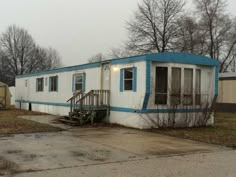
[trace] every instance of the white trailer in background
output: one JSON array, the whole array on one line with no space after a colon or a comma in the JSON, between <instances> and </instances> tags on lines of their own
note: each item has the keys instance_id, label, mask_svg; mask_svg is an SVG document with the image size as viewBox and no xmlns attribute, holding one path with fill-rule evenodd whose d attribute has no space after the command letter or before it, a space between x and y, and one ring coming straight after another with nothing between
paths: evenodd
<instances>
[{"instance_id":1,"label":"white trailer in background","mask_svg":"<svg viewBox=\"0 0 236 177\"><path fill-rule=\"evenodd\" d=\"M15 87L11 86L13 87L9 87L10 92L11 96L11 105L14 106L15 104Z\"/></svg>"},{"instance_id":2,"label":"white trailer in background","mask_svg":"<svg viewBox=\"0 0 236 177\"><path fill-rule=\"evenodd\" d=\"M182 127L200 126L205 121L206 124L213 124L214 118L212 113L211 106L218 94L218 62L212 58L185 53L161 53L157 54L151 54L126 58L116 59L100 62L62 68L41 72L16 76L16 107L29 110L29 106L32 110L59 115L68 115L68 112L73 112L76 101L74 99L72 105L66 101L77 93L81 97L76 99L80 99L85 95L89 96L86 104L95 105L99 104L99 106L105 105L110 109L106 121L130 127L145 129L154 127L155 128L167 126Z\"/></svg>"}]
</instances>

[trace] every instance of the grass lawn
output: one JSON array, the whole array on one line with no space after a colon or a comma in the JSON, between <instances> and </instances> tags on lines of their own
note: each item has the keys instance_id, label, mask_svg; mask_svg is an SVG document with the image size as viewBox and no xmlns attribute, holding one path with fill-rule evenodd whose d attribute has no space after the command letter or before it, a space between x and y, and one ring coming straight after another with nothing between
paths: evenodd
<instances>
[{"instance_id":1,"label":"grass lawn","mask_svg":"<svg viewBox=\"0 0 236 177\"><path fill-rule=\"evenodd\" d=\"M236 113L215 113L215 125L214 127L200 128L190 128L170 129L158 129L152 130L155 132L166 135L195 140L203 142L215 144L222 145L236 149Z\"/></svg>"},{"instance_id":2,"label":"grass lawn","mask_svg":"<svg viewBox=\"0 0 236 177\"><path fill-rule=\"evenodd\" d=\"M32 121L19 118L17 118L17 116L28 115L44 115L46 114L36 112L32 112L21 110L16 109L13 109L9 110L0 110L0 135L8 134L27 133L46 132L52 132L61 130L58 128L56 128L46 124L43 124Z\"/></svg>"}]
</instances>

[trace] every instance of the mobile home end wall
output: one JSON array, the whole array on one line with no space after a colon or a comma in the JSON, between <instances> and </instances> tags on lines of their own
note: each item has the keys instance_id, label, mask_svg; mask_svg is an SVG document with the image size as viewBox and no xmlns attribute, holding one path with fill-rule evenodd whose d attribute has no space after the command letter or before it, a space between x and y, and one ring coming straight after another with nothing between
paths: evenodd
<instances>
[{"instance_id":1,"label":"mobile home end wall","mask_svg":"<svg viewBox=\"0 0 236 177\"><path fill-rule=\"evenodd\" d=\"M170 112L171 112L169 103L168 101L168 105L155 105L155 68L158 66L163 66L168 67L168 80L171 80L170 75L172 67L177 67L181 69L183 73L184 68L190 68L194 70L193 79L193 85L195 82L195 69L201 69L201 95L207 95L207 101L211 102L215 94L218 95L215 92L216 72L218 72L216 67L212 66L206 66L175 63L167 63L153 62L149 62L151 69L149 72L152 74L145 79L146 73L141 77L143 82L141 83L142 92L140 92L139 100L135 103L137 106L130 107L129 109L118 109L115 111L111 111L111 116L110 114L109 122L124 125L130 127L138 128L142 129L155 128L161 127L163 123L167 120ZM189 106L186 115L183 105L179 105L176 115L177 126L182 126L182 125L186 126L184 121L186 121L185 117L188 116L189 121L187 126L191 127L192 126L196 126L195 122L202 114L194 110L198 107L196 106ZM142 107L145 102L145 92L146 92L145 88L150 88L150 92L148 96L148 103L146 108ZM213 115L207 123L210 125L214 123L214 118ZM143 71L148 71L148 65L142 65ZM150 76L150 87L148 87L148 82L147 80ZM183 74L181 74L182 79L183 81Z\"/></svg>"}]
</instances>

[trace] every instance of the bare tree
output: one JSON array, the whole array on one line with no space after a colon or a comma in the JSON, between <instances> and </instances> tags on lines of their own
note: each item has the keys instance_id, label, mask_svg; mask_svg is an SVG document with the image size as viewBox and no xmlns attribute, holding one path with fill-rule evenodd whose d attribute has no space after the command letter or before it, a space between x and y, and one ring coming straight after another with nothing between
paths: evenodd
<instances>
[{"instance_id":1,"label":"bare tree","mask_svg":"<svg viewBox=\"0 0 236 177\"><path fill-rule=\"evenodd\" d=\"M124 46L116 48L112 48L109 54L109 57L114 58L112 59L123 58L133 56L137 53L136 52L128 49L127 48L124 44Z\"/></svg>"},{"instance_id":2,"label":"bare tree","mask_svg":"<svg viewBox=\"0 0 236 177\"><path fill-rule=\"evenodd\" d=\"M226 14L225 7L226 1L222 0L194 0L195 4L196 4L197 12L200 18L199 24L202 28L203 34L205 31L206 37L205 42L207 50L206 55L208 55L212 58L214 58L220 61L221 65L219 70L222 72L226 71L231 63L235 59L235 55L234 51L236 46L236 40L235 23L230 16Z\"/></svg>"},{"instance_id":3,"label":"bare tree","mask_svg":"<svg viewBox=\"0 0 236 177\"><path fill-rule=\"evenodd\" d=\"M50 47L51 48L46 48L38 47L37 49L38 51L37 56L37 60L41 62L41 64L38 68L39 71L53 69L58 68L63 66L62 62L61 61L61 57L60 57L58 52L54 49Z\"/></svg>"},{"instance_id":4,"label":"bare tree","mask_svg":"<svg viewBox=\"0 0 236 177\"><path fill-rule=\"evenodd\" d=\"M207 52L206 47L206 36L205 32L201 30L201 28L198 23L195 17L193 16L186 15L180 19L178 23L179 27L177 38L178 39L174 45L175 45L176 50L182 52L186 52L198 54L204 54Z\"/></svg>"},{"instance_id":5,"label":"bare tree","mask_svg":"<svg viewBox=\"0 0 236 177\"><path fill-rule=\"evenodd\" d=\"M0 81L6 83L11 86L14 85L14 79L10 76L13 74L11 69L8 64L6 59L2 57L0 57Z\"/></svg>"},{"instance_id":6,"label":"bare tree","mask_svg":"<svg viewBox=\"0 0 236 177\"><path fill-rule=\"evenodd\" d=\"M89 58L88 61L90 63L99 62L105 60L106 57L101 53L99 53Z\"/></svg>"},{"instance_id":7,"label":"bare tree","mask_svg":"<svg viewBox=\"0 0 236 177\"><path fill-rule=\"evenodd\" d=\"M220 55L221 58L220 59L221 66L220 67L220 72L226 72L231 68L233 70L235 70L236 51L236 21L234 20L231 21L230 29L227 33L226 38L222 47ZM227 26L226 27L227 29Z\"/></svg>"},{"instance_id":8,"label":"bare tree","mask_svg":"<svg viewBox=\"0 0 236 177\"><path fill-rule=\"evenodd\" d=\"M199 13L201 20L201 25L205 27L208 33L208 40L209 56L213 58L216 58L216 51L217 35L219 34L219 30L216 28L219 28L219 25L216 24L219 22L219 19L222 15L222 11L224 11L225 1L223 0L196 0L193 2L195 2L197 10L197 13Z\"/></svg>"},{"instance_id":9,"label":"bare tree","mask_svg":"<svg viewBox=\"0 0 236 177\"><path fill-rule=\"evenodd\" d=\"M2 70L1 70L3 77L7 78L7 84L14 85L15 76L37 71L41 71L47 69L51 69L62 65L60 63L60 58L58 54L55 50L50 48L48 49L43 49L37 46L31 35L28 32L28 31L15 25L11 25L13 26L8 27L5 32L1 34L0 39L0 62ZM44 51L44 55L42 55L42 51Z\"/></svg>"},{"instance_id":10,"label":"bare tree","mask_svg":"<svg viewBox=\"0 0 236 177\"><path fill-rule=\"evenodd\" d=\"M6 32L1 35L1 40L0 38L1 44L1 57L5 58L7 62L14 74L14 75L23 74L27 72L29 68L28 67L29 65L34 59L36 52L35 47L36 49L36 45L31 35L24 29L16 27L18 26L13 25L8 28Z\"/></svg>"},{"instance_id":11,"label":"bare tree","mask_svg":"<svg viewBox=\"0 0 236 177\"><path fill-rule=\"evenodd\" d=\"M46 57L47 61L51 62L49 64L50 68L48 69L55 69L63 66L62 60L57 50L50 47L50 48L47 49L47 59Z\"/></svg>"},{"instance_id":12,"label":"bare tree","mask_svg":"<svg viewBox=\"0 0 236 177\"><path fill-rule=\"evenodd\" d=\"M178 30L178 26L177 24L178 20L181 16L185 3L181 0L143 0L142 4L138 4L138 10L136 11L132 20L128 22L127 26L129 34L129 40L127 43L128 48L133 51L137 51L137 54L156 52L164 52L172 49L172 42L175 41Z\"/></svg>"}]
</instances>

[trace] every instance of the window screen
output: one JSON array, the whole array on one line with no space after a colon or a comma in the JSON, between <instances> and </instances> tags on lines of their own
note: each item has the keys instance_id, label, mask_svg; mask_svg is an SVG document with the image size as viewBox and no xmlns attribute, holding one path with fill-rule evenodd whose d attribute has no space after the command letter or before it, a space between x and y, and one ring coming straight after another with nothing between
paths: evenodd
<instances>
[{"instance_id":1,"label":"window screen","mask_svg":"<svg viewBox=\"0 0 236 177\"><path fill-rule=\"evenodd\" d=\"M184 99L183 101L184 105L191 105L193 102L193 69L184 69Z\"/></svg>"},{"instance_id":2,"label":"window screen","mask_svg":"<svg viewBox=\"0 0 236 177\"><path fill-rule=\"evenodd\" d=\"M58 77L56 76L52 76L54 77L50 77L50 82L49 80L50 84L49 91L53 92L58 90Z\"/></svg>"},{"instance_id":3,"label":"window screen","mask_svg":"<svg viewBox=\"0 0 236 177\"><path fill-rule=\"evenodd\" d=\"M195 91L195 103L196 105L200 105L201 101L201 71L202 70L198 69L196 71L196 76Z\"/></svg>"},{"instance_id":4,"label":"window screen","mask_svg":"<svg viewBox=\"0 0 236 177\"><path fill-rule=\"evenodd\" d=\"M172 68L172 72L171 87L170 100L171 98L171 105L179 105L181 102L181 68Z\"/></svg>"},{"instance_id":5,"label":"window screen","mask_svg":"<svg viewBox=\"0 0 236 177\"><path fill-rule=\"evenodd\" d=\"M77 91L82 91L83 87L83 74L82 73L80 74L74 75L74 90Z\"/></svg>"},{"instance_id":6,"label":"window screen","mask_svg":"<svg viewBox=\"0 0 236 177\"><path fill-rule=\"evenodd\" d=\"M127 68L125 69L124 70L124 90L133 90L133 68Z\"/></svg>"},{"instance_id":7,"label":"window screen","mask_svg":"<svg viewBox=\"0 0 236 177\"><path fill-rule=\"evenodd\" d=\"M168 91L167 93L168 82L167 79L168 81L168 68L166 67L156 67L156 78L155 95L155 104L167 104L167 95Z\"/></svg>"},{"instance_id":8,"label":"window screen","mask_svg":"<svg viewBox=\"0 0 236 177\"><path fill-rule=\"evenodd\" d=\"M44 79L42 78L38 78L36 82L37 82L36 86L37 86L36 90L38 91L36 92L42 92L43 90Z\"/></svg>"}]
</instances>

